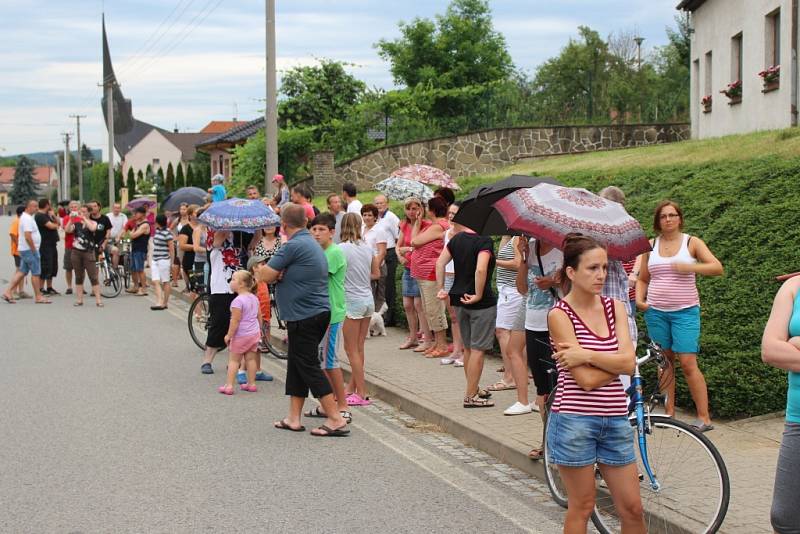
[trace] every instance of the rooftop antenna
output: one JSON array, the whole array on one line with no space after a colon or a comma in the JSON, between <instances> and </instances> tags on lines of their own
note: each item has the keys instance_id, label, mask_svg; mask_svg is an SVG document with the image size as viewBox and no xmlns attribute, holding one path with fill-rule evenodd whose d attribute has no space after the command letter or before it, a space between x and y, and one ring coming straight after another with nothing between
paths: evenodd
<instances>
[{"instance_id":1,"label":"rooftop antenna","mask_svg":"<svg viewBox=\"0 0 800 534\"><path fill-rule=\"evenodd\" d=\"M238 104L235 102L233 102L233 120L234 122L238 121Z\"/></svg>"}]
</instances>

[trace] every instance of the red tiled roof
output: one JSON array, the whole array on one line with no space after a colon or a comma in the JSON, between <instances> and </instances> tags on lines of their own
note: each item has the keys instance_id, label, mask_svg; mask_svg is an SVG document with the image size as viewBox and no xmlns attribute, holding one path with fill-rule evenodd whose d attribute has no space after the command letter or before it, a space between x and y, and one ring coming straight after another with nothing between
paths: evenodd
<instances>
[{"instance_id":1,"label":"red tiled roof","mask_svg":"<svg viewBox=\"0 0 800 534\"><path fill-rule=\"evenodd\" d=\"M223 133L241 124L243 124L247 121L210 121L199 133L216 134Z\"/></svg>"},{"instance_id":2,"label":"red tiled roof","mask_svg":"<svg viewBox=\"0 0 800 534\"><path fill-rule=\"evenodd\" d=\"M51 181L53 170L50 166L38 166L34 168L34 181L43 185L48 185ZM0 167L0 184L9 184L13 183L15 172L15 167Z\"/></svg>"}]
</instances>

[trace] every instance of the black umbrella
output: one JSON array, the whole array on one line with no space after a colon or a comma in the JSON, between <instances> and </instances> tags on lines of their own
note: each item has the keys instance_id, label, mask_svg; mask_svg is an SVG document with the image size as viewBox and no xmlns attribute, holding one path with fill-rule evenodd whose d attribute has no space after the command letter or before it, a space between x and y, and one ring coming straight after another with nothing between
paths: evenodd
<instances>
[{"instance_id":1,"label":"black umbrella","mask_svg":"<svg viewBox=\"0 0 800 534\"><path fill-rule=\"evenodd\" d=\"M200 188L196 187L183 187L174 191L167 196L162 203L161 208L164 211L168 211L172 212L177 211L182 203L204 205L207 192Z\"/></svg>"},{"instance_id":2,"label":"black umbrella","mask_svg":"<svg viewBox=\"0 0 800 534\"><path fill-rule=\"evenodd\" d=\"M489 184L481 186L473 190L462 202L458 212L454 218L454 222L461 224L482 235L511 235L519 233L508 229L502 217L492 205L497 201L518 189L529 188L541 183L548 183L558 185L563 185L552 177L536 177L521 175L512 175L511 177Z\"/></svg>"}]
</instances>

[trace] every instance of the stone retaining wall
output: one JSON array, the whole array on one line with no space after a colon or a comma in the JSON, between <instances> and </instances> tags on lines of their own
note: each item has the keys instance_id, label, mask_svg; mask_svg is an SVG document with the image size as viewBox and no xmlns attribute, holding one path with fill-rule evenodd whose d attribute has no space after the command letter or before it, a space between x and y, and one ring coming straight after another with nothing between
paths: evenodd
<instances>
[{"instance_id":1,"label":"stone retaining wall","mask_svg":"<svg viewBox=\"0 0 800 534\"><path fill-rule=\"evenodd\" d=\"M690 138L690 124L671 124L586 126L522 127L487 130L380 148L334 167L332 178L329 157L319 158L320 167L315 167L314 190L319 193L336 190L346 181L354 182L359 189L371 189L373 184L387 177L394 169L414 163L427 164L446 170L455 178L491 172L522 159L642 146L654 144L682 141Z\"/></svg>"}]
</instances>

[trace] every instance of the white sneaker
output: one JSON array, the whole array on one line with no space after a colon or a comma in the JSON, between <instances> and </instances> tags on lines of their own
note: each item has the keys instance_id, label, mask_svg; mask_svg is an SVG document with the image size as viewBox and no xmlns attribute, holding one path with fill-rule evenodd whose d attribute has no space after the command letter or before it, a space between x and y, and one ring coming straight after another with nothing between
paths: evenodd
<instances>
[{"instance_id":1,"label":"white sneaker","mask_svg":"<svg viewBox=\"0 0 800 534\"><path fill-rule=\"evenodd\" d=\"M518 401L503 412L505 415L509 416L527 414L532 412L531 404L525 405Z\"/></svg>"},{"instance_id":2,"label":"white sneaker","mask_svg":"<svg viewBox=\"0 0 800 534\"><path fill-rule=\"evenodd\" d=\"M456 360L452 358L446 357L440 359L440 364L443 365L449 365L454 364Z\"/></svg>"},{"instance_id":3,"label":"white sneaker","mask_svg":"<svg viewBox=\"0 0 800 534\"><path fill-rule=\"evenodd\" d=\"M464 363L463 360L457 359L453 361L454 368L455 367L464 367Z\"/></svg>"}]
</instances>

